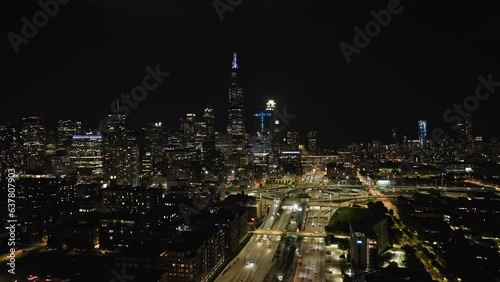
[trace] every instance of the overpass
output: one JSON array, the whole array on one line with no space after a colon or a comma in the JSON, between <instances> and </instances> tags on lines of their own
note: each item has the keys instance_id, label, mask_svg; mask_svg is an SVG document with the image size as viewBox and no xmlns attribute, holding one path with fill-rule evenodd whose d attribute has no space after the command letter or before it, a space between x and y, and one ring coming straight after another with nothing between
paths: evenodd
<instances>
[{"instance_id":1,"label":"overpass","mask_svg":"<svg viewBox=\"0 0 500 282\"><path fill-rule=\"evenodd\" d=\"M326 237L327 233L323 231L324 232L308 232L304 231L296 232L292 232L284 230L271 229L267 230L263 229L256 229L258 230L248 231L246 232L256 235L270 235L279 236L296 237L294 238L301 237Z\"/></svg>"},{"instance_id":2,"label":"overpass","mask_svg":"<svg viewBox=\"0 0 500 282\"><path fill-rule=\"evenodd\" d=\"M283 200L283 205L288 205L291 203L306 201L309 206L325 206L336 207L344 205L348 202L359 201L380 199L389 198L396 198L401 195L386 195L382 196L364 196L358 197L354 196L342 198L340 200L331 198L331 200L315 198L300 198L290 197Z\"/></svg>"}]
</instances>

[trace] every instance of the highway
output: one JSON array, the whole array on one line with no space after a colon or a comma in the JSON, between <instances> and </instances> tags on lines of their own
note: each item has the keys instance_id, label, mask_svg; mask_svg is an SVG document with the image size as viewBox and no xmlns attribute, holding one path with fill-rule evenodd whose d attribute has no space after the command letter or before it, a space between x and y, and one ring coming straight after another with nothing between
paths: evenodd
<instances>
[{"instance_id":1,"label":"highway","mask_svg":"<svg viewBox=\"0 0 500 282\"><path fill-rule=\"evenodd\" d=\"M347 258L341 258L341 254L345 256L344 252L339 249L337 245L326 246L325 262L326 274L326 282L343 282L342 269L347 272L348 272L349 267L347 267Z\"/></svg>"},{"instance_id":2,"label":"highway","mask_svg":"<svg viewBox=\"0 0 500 282\"><path fill-rule=\"evenodd\" d=\"M283 206L283 214L279 214L279 212L277 215L279 218L275 223L272 229L280 230L284 230L286 229L292 215L292 210L287 208L286 206Z\"/></svg>"},{"instance_id":3,"label":"highway","mask_svg":"<svg viewBox=\"0 0 500 282\"><path fill-rule=\"evenodd\" d=\"M238 282L247 281L260 282L264 280L276 261L274 257L281 240L286 234L299 237L296 261L301 257L301 261L287 281L316 281L339 282L343 281L342 272L349 273L349 267L343 252L335 245L325 246L325 238L324 226L337 208L347 206L370 199L376 199L382 201L387 208L393 210L395 216L399 217L397 208L392 201L398 195L436 187L414 187L410 186L400 187L391 187L379 190L369 181L359 174L358 176L363 185L323 185L323 173L308 172L299 185L255 188L244 189L246 193L261 199L269 199L273 203L264 222L258 229L249 232L254 233L249 242L240 253L225 269L216 281L220 282L233 281ZM301 230L297 231L297 224L289 224L297 218L291 215L302 202L307 202L308 209ZM402 250L394 250L392 259L401 267L404 256ZM440 187L441 189L451 191L467 191L472 189L468 187ZM403 244L415 245L416 238L403 238ZM299 198L299 193L307 193L310 198ZM440 274L431 272L434 278L440 278ZM290 196L285 200L281 201L286 195ZM282 214L278 213L282 204ZM391 191L386 195L383 190ZM427 263L423 262L428 269Z\"/></svg>"},{"instance_id":4,"label":"highway","mask_svg":"<svg viewBox=\"0 0 500 282\"><path fill-rule=\"evenodd\" d=\"M302 263L297 265L297 267L293 281L295 282L304 281L326 281L325 272L325 239L320 237L316 238L304 237L300 248L299 249L299 256L302 260ZM308 209L306 218L303 227L303 231L315 234L324 233L324 226L328 221L331 216L336 210L328 207L311 206Z\"/></svg>"},{"instance_id":5,"label":"highway","mask_svg":"<svg viewBox=\"0 0 500 282\"><path fill-rule=\"evenodd\" d=\"M16 260L20 259L25 256L30 252L43 250L46 246L46 241L41 241L43 242L37 242L30 245L26 247L20 249L16 249L15 256ZM7 263L10 259L9 257L10 253L0 254L0 263Z\"/></svg>"},{"instance_id":6,"label":"highway","mask_svg":"<svg viewBox=\"0 0 500 282\"><path fill-rule=\"evenodd\" d=\"M264 222L259 228L250 232L254 233L245 247L226 267L215 281L220 282L232 281L230 282L263 282L276 261L274 257L281 240L286 233L293 234L300 238L296 259L301 256L302 260L290 277L294 281L337 281L341 274L341 266L338 252L342 252L333 246L327 246L332 253L328 267L332 273L327 273L325 261L326 255L325 250L324 227L338 207L351 205L356 198L368 198L369 192L352 188L345 188L337 185L329 187L318 183L323 177L323 173L312 174L304 180L308 182L306 185L284 186L272 188L250 189L245 191L258 198L274 199ZM292 216L293 212L297 210L298 206L304 201L309 203L305 219L302 225L302 229L297 232L297 226L289 223L297 218ZM311 198L288 198L280 213L280 205L284 203L279 199L284 197L288 193L293 197L295 193L308 193ZM333 203L332 200L345 200L341 203ZM332 260L335 256L337 260Z\"/></svg>"},{"instance_id":7,"label":"highway","mask_svg":"<svg viewBox=\"0 0 500 282\"><path fill-rule=\"evenodd\" d=\"M234 260L233 259L215 281L218 282L242 282L260 282L264 281L266 275L273 265L273 258L282 236L266 235L253 235L247 244ZM292 211L285 211L283 215L278 215L279 208L281 200L274 200L268 215L262 226L264 229L276 227L277 228L285 229L288 222L282 218L290 217ZM281 218L276 220L279 216Z\"/></svg>"}]
</instances>

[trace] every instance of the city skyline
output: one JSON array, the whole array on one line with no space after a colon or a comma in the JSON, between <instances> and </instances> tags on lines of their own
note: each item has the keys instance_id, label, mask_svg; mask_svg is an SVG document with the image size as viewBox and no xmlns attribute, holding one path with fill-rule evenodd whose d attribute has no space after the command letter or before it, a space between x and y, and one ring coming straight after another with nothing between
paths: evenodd
<instances>
[{"instance_id":1,"label":"city skyline","mask_svg":"<svg viewBox=\"0 0 500 282\"><path fill-rule=\"evenodd\" d=\"M230 71L229 61L234 51L239 54L241 86L245 89L246 121L251 121L251 113L258 112L266 100L275 100L280 108L286 105L289 112L298 115L293 127L302 132L316 129L324 137L318 142L325 147L373 140L389 140L392 128L398 128L403 134L414 134L414 120L427 120L430 128L451 128L443 118L444 112L474 93L478 77L492 75L492 81L500 80L494 64L498 61L495 37L479 36L490 32L496 21L487 7L454 7L483 16L475 22L464 24L456 16L440 22L440 15L446 11L444 3L429 12L423 4L413 3L391 19L391 23L358 54L352 55L352 63L347 63L339 45L342 41L351 45L355 26L362 27L371 16L370 10L378 11L386 6L383 2L358 7L329 4L307 5L302 11L294 1L280 14L271 15L270 11L277 11L278 4L259 7L257 3L244 3L232 12L225 14L226 19L221 23L212 7L198 10L202 27L174 17L161 8L158 13L167 13L163 20L150 21L123 10L112 11L103 3L93 7L89 2L76 2L61 7L59 14L27 44L20 44L18 54L8 55L5 66L8 70L5 104L23 105L19 107L5 107L0 114L0 120L15 122L34 112L45 112L44 117L52 125L60 119L80 120L90 128L107 114L112 102L142 81L145 67L160 64L170 75L130 114L128 121L132 128L140 128L146 121L159 120L173 124L188 111L200 112L208 104L213 105L216 114L226 112L227 85ZM498 136L498 112L494 110L499 97L493 93L487 102L482 102L473 114L475 136ZM23 24L20 18L28 17L40 7L33 3L12 9L8 29L18 34ZM93 15L98 18L90 30L82 20ZM255 11L263 17L262 23L248 17ZM321 8L334 11L335 17L322 13L315 15ZM302 26L291 19L300 15L305 22ZM197 9L184 7L186 16ZM61 53L51 46L66 46ZM226 127L220 122L216 125L219 131ZM330 129L347 134L329 134ZM417 26L411 23L418 19L421 24ZM424 11L428 15L424 18L418 17Z\"/></svg>"},{"instance_id":2,"label":"city skyline","mask_svg":"<svg viewBox=\"0 0 500 282\"><path fill-rule=\"evenodd\" d=\"M381 282L404 281L437 282L500 282L500 68L500 21L495 4L435 3L407 0L346 1L262 0L139 0L17 0L6 3L3 48L0 123L0 224L0 281L35 282L263 282Z\"/></svg>"}]
</instances>

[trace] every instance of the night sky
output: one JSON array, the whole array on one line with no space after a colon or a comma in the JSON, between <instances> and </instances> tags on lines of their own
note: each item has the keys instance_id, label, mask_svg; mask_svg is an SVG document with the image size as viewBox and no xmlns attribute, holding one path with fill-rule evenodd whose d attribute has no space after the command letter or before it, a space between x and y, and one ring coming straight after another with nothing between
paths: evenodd
<instances>
[{"instance_id":1,"label":"night sky","mask_svg":"<svg viewBox=\"0 0 500 282\"><path fill-rule=\"evenodd\" d=\"M281 112L286 105L288 112L298 115L286 128L299 130L305 142L305 131L318 130L318 142L321 147L337 147L348 143L376 140L390 141L392 127L416 139L417 120L426 119L430 129L440 127L451 132L451 125L443 120L443 113L455 103L462 103L467 96L473 95L480 75L486 77L491 73L494 81L500 81L500 60L499 19L496 7L489 3L425 1L401 1L402 12L391 17L391 22L358 54L353 54L349 65L338 45L343 41L352 45L356 26L362 29L373 18L369 11L385 9L390 1L368 1L244 0L230 12L224 12L224 22L220 21L211 1L168 0L73 0L61 6L57 14L26 44L19 45L19 53L15 54L7 36L10 31L21 35L22 17L32 18L34 13L42 8L34 1L15 0L15 6L2 8L3 29L2 90L0 121L11 121L18 125L23 117L37 112L46 119L49 127L54 129L58 119L82 120L85 128L96 128L100 119L109 113L112 102L141 82L146 73L145 67L160 64L162 71L171 73L128 117L129 126L137 129L147 121L163 120L169 128L177 127L179 118L189 111L201 116L204 106L211 105L215 109L217 128L222 129L226 127L227 112L226 108L232 53L238 52L241 84L244 90L248 124L251 124L251 114L263 108L267 99L275 99ZM500 136L499 88L487 100L481 101L477 110L472 113L474 135Z\"/></svg>"}]
</instances>

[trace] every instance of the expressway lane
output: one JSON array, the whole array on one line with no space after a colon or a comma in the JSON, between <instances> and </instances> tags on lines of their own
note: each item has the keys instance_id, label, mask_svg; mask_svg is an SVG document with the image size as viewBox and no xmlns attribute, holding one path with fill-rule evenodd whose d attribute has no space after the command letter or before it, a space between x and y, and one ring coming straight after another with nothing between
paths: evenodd
<instances>
[{"instance_id":1,"label":"expressway lane","mask_svg":"<svg viewBox=\"0 0 500 282\"><path fill-rule=\"evenodd\" d=\"M298 264L293 281L295 282L310 281L317 281L321 282L326 281L325 256L325 239L318 237L319 238L304 237L299 251L299 255L302 259L302 264ZM324 226L335 211L336 208L313 206L309 208L305 222L304 232L307 232L315 234L324 232ZM326 217L326 219L321 219L321 217Z\"/></svg>"},{"instance_id":2,"label":"expressway lane","mask_svg":"<svg viewBox=\"0 0 500 282\"><path fill-rule=\"evenodd\" d=\"M342 282L343 280L342 273L342 269L346 270L346 266L347 260L341 257L345 253L339 249L337 245L331 245L326 247L326 252L325 256L326 256L325 262L326 274L326 282Z\"/></svg>"},{"instance_id":3,"label":"expressway lane","mask_svg":"<svg viewBox=\"0 0 500 282\"><path fill-rule=\"evenodd\" d=\"M266 275L273 265L273 258L282 236L266 235L253 235L248 243L236 257L229 263L221 274L215 281L218 282L242 282L260 282L264 281ZM278 214L281 201L276 199L273 203L269 211L269 213L261 227L265 229L274 227L272 225L280 226L287 223L287 221L282 220ZM289 217L291 213L289 214L284 213L282 216Z\"/></svg>"}]
</instances>

